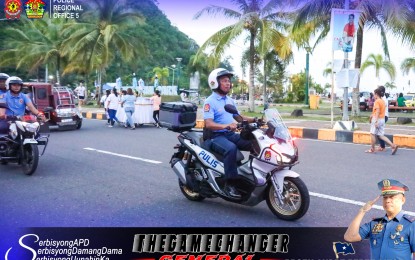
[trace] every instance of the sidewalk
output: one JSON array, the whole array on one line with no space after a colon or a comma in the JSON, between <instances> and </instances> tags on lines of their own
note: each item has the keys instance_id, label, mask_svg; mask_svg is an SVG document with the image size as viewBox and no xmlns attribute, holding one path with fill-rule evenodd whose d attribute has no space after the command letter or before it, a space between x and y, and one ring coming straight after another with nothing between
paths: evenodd
<instances>
[{"instance_id":1,"label":"sidewalk","mask_svg":"<svg viewBox=\"0 0 415 260\"><path fill-rule=\"evenodd\" d=\"M330 141L355 143L366 144L370 144L370 123L357 123L358 130L353 131L333 130L330 121L310 120L305 120L300 117L295 120L291 119L285 121L293 137L311 139L316 139ZM415 127L413 126L386 124L385 132L387 137L393 142L401 147L415 148ZM84 118L106 120L106 117L103 108L82 108L82 114ZM203 125L202 109L198 109L197 121L196 128L201 128Z\"/></svg>"}]
</instances>

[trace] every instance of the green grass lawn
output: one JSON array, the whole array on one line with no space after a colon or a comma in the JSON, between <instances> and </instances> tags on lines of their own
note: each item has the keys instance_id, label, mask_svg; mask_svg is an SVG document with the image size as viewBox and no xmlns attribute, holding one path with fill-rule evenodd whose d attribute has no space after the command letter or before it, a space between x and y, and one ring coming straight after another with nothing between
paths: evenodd
<instances>
[{"instance_id":1,"label":"green grass lawn","mask_svg":"<svg viewBox=\"0 0 415 260\"><path fill-rule=\"evenodd\" d=\"M269 108L274 108L279 111L283 119L287 120L289 119L312 120L331 121L331 108L330 103L324 102L320 104L318 109L311 109L303 103L283 104L274 104ZM263 114L263 106L261 105L255 107L255 112L248 112L248 108L247 104L243 105L239 105L238 108L241 113L246 116L262 118ZM360 116L358 117L351 117L349 118L357 123L368 123L371 111L361 111ZM411 118L414 122L410 124L405 124L408 126L415 126L415 113L392 112L390 115L391 118L403 117L407 117ZM335 104L333 111L334 115L333 121L342 121L342 110L340 110L339 104ZM167 102L180 101L180 97L176 96L163 96L163 102ZM302 109L304 116L300 117L292 117L291 114L294 109ZM83 107L92 108L99 108L95 101L90 101ZM388 124L397 125L394 121L388 121ZM202 110L203 104L197 106ZM350 110L349 113L350 116Z\"/></svg>"}]
</instances>

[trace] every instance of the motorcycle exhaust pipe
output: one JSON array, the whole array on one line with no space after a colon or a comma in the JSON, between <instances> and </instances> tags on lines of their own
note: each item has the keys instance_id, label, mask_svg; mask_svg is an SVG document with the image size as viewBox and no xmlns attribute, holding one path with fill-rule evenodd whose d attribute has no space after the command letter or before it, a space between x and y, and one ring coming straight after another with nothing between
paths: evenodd
<instances>
[{"instance_id":1,"label":"motorcycle exhaust pipe","mask_svg":"<svg viewBox=\"0 0 415 260\"><path fill-rule=\"evenodd\" d=\"M172 165L173 170L179 178L180 179L182 183L186 183L185 171L186 173L185 167L183 161L177 158L176 160L172 161L171 165Z\"/></svg>"}]
</instances>

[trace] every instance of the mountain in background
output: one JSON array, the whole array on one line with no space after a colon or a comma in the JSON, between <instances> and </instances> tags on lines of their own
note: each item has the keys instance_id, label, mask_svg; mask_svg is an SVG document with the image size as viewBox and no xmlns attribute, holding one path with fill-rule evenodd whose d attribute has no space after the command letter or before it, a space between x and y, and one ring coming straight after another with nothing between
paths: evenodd
<instances>
[{"instance_id":1,"label":"mountain in background","mask_svg":"<svg viewBox=\"0 0 415 260\"><path fill-rule=\"evenodd\" d=\"M179 31L177 27L173 26L169 20L158 7L156 0L141 0L139 1L127 0L127 8L133 8L142 14L145 18L145 24L134 26L128 30L128 34L133 35L145 44L147 50L143 58L141 58L127 64L118 55L110 65L106 71L105 81L110 82L115 81L116 75L120 75L127 80L131 77L132 72L135 72L138 77L142 77L147 83L154 75L153 68L170 66L177 63L176 57L182 58L181 63L184 71L189 61L191 55L195 54L199 47L193 39L191 39L185 34ZM5 0L0 0L0 50L4 46L1 44L7 40L1 31L8 27L20 22L17 20L9 20L5 19ZM23 71L16 71L15 68L0 68L4 72L16 75L27 74ZM67 75L62 77L62 84L71 83L76 75ZM183 79L183 86L189 85L188 80ZM82 4L82 0L75 0L73 4ZM23 7L26 0L21 1ZM49 0L45 0L46 4L49 5ZM41 77L42 73L40 70L39 74ZM22 15L25 16L24 9ZM89 76L93 78L94 74Z\"/></svg>"}]
</instances>

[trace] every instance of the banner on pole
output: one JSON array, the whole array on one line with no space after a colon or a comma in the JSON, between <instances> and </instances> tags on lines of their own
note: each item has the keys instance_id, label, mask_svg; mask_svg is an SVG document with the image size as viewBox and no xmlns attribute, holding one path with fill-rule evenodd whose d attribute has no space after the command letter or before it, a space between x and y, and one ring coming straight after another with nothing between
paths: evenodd
<instances>
[{"instance_id":1,"label":"banner on pole","mask_svg":"<svg viewBox=\"0 0 415 260\"><path fill-rule=\"evenodd\" d=\"M331 16L331 27L333 43L332 45L333 51L337 50L341 50L344 52L352 52L355 41L355 38L359 24L358 24L361 12L356 10L336 9L332 9Z\"/></svg>"}]
</instances>

